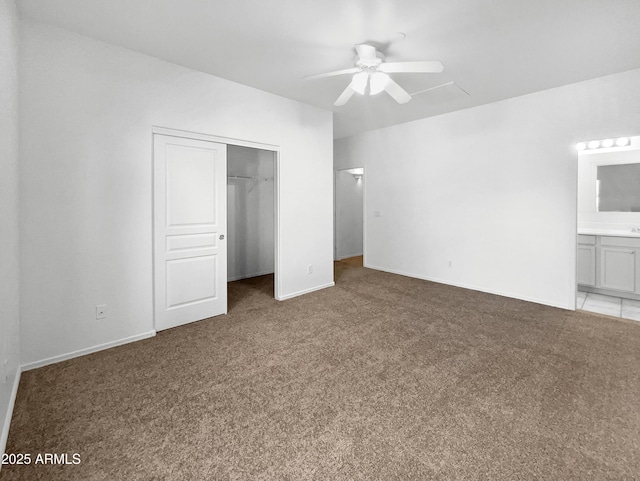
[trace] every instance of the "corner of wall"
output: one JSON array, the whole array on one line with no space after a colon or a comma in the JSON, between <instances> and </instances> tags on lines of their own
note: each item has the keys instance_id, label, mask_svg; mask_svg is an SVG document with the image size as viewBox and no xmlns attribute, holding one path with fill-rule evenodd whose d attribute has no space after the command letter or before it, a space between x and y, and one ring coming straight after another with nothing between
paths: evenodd
<instances>
[{"instance_id":1,"label":"corner of wall","mask_svg":"<svg viewBox=\"0 0 640 481\"><path fill-rule=\"evenodd\" d=\"M0 133L0 203L0 223L3 227L0 231L0 266L0 331L2 335L0 342L0 448L4 454L20 376L19 276L19 187L18 130L19 121L18 106L18 40L19 18L14 0L0 0Z\"/></svg>"}]
</instances>

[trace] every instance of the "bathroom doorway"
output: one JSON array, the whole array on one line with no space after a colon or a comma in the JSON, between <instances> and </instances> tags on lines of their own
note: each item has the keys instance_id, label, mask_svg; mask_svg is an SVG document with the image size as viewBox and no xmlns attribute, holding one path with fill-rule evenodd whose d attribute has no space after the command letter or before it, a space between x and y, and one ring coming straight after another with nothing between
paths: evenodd
<instances>
[{"instance_id":1,"label":"bathroom doorway","mask_svg":"<svg viewBox=\"0 0 640 481\"><path fill-rule=\"evenodd\" d=\"M576 309L616 317L640 320L640 137L622 137L614 139L595 140L578 143L577 228L577 286Z\"/></svg>"}]
</instances>

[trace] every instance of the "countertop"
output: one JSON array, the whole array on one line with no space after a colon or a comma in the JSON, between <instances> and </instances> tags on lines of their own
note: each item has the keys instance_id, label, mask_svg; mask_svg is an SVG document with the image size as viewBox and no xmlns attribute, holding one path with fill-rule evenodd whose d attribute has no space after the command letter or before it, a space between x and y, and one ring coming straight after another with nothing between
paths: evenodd
<instances>
[{"instance_id":1,"label":"countertop","mask_svg":"<svg viewBox=\"0 0 640 481\"><path fill-rule=\"evenodd\" d=\"M620 230L598 229L588 229L579 228L578 231L578 235L589 235L604 236L623 237L627 237L640 238L640 232L632 232L631 229L627 230Z\"/></svg>"}]
</instances>

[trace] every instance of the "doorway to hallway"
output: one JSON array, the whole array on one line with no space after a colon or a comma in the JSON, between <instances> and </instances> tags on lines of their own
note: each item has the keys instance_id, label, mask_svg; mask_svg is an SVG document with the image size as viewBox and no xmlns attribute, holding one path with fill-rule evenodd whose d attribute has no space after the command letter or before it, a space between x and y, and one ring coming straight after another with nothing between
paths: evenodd
<instances>
[{"instance_id":1,"label":"doorway to hallway","mask_svg":"<svg viewBox=\"0 0 640 481\"><path fill-rule=\"evenodd\" d=\"M364 224L363 207L364 185L364 168L353 168L335 171L335 209L334 220L335 224L334 251L334 259L339 260L364 255Z\"/></svg>"}]
</instances>

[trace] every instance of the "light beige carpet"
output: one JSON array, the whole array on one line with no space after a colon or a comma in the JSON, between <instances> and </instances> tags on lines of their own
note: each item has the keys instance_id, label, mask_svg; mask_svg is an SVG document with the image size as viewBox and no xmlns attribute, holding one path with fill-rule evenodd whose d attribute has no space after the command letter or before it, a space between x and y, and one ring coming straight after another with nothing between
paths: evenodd
<instances>
[{"instance_id":1,"label":"light beige carpet","mask_svg":"<svg viewBox=\"0 0 640 481\"><path fill-rule=\"evenodd\" d=\"M283 302L274 301L270 276L230 284L230 314L159 333L158 337L23 373L9 437L8 453L80 453L80 465L3 466L0 479L5 480L468 480L627 480L640 479L640 323L577 313L342 264L336 267L337 286Z\"/></svg>"}]
</instances>

